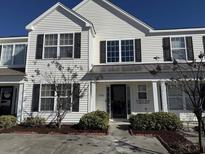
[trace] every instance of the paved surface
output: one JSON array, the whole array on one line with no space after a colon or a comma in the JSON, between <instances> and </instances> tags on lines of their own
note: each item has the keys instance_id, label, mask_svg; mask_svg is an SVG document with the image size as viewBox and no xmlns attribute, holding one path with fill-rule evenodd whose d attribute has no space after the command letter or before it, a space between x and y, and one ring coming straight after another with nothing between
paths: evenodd
<instances>
[{"instance_id":1,"label":"paved surface","mask_svg":"<svg viewBox=\"0 0 205 154\"><path fill-rule=\"evenodd\" d=\"M126 126L122 126L112 125L111 131L111 135L107 136L100 137L92 136L86 136L54 135L56 136L48 135L25 135L3 134L0 135L0 154L105 154L125 154L129 153L150 154L166 154L167 152L163 146L159 142L156 138L146 137L142 137L130 136L126 130Z\"/></svg>"}]
</instances>

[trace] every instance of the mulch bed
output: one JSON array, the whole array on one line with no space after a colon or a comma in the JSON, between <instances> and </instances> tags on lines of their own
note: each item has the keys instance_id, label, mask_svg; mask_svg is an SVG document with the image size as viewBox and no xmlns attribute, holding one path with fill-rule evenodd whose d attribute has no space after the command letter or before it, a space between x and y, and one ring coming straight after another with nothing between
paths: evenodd
<instances>
[{"instance_id":1,"label":"mulch bed","mask_svg":"<svg viewBox=\"0 0 205 154\"><path fill-rule=\"evenodd\" d=\"M193 144L193 143L185 138L185 137L180 134L176 132L170 131L140 131L132 130L130 129L131 136L132 135L136 135L151 136L156 137L161 143L168 151L169 153L174 154L182 154L180 153L187 154L197 154L198 152L198 145Z\"/></svg>"},{"instance_id":2,"label":"mulch bed","mask_svg":"<svg viewBox=\"0 0 205 154\"><path fill-rule=\"evenodd\" d=\"M78 135L106 135L108 134L108 130L80 130L76 128L71 125L64 125L60 128L62 129L57 128L53 128L45 126L39 127L41 128L26 127L19 125L16 126L12 128L6 129L2 129L0 130L0 134L5 133L9 133L26 134L57 134L61 134Z\"/></svg>"}]
</instances>

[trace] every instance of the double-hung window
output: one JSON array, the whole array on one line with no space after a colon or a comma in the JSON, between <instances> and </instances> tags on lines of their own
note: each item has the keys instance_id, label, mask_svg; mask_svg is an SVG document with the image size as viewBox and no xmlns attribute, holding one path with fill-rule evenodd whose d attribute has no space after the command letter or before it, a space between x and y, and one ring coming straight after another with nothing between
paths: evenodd
<instances>
[{"instance_id":1,"label":"double-hung window","mask_svg":"<svg viewBox=\"0 0 205 154\"><path fill-rule=\"evenodd\" d=\"M74 52L74 34L72 33L64 33L62 34L47 34L45 35L44 48L44 57L45 59L58 58L73 58Z\"/></svg>"},{"instance_id":2,"label":"double-hung window","mask_svg":"<svg viewBox=\"0 0 205 154\"><path fill-rule=\"evenodd\" d=\"M54 86L50 84L45 84L41 86L41 105L40 110L43 111L53 111L54 109L55 93Z\"/></svg>"},{"instance_id":3,"label":"double-hung window","mask_svg":"<svg viewBox=\"0 0 205 154\"><path fill-rule=\"evenodd\" d=\"M25 65L26 61L26 59L27 45L25 44L10 44L6 45L2 45L2 47L0 57L0 64L3 66L12 66L10 65L20 66Z\"/></svg>"},{"instance_id":4,"label":"double-hung window","mask_svg":"<svg viewBox=\"0 0 205 154\"><path fill-rule=\"evenodd\" d=\"M74 35L72 34L60 34L60 57L63 58L71 58L73 57L74 43Z\"/></svg>"},{"instance_id":5,"label":"double-hung window","mask_svg":"<svg viewBox=\"0 0 205 154\"><path fill-rule=\"evenodd\" d=\"M171 46L172 54L172 58L178 60L187 60L187 55L186 42L185 37L172 37L171 40Z\"/></svg>"},{"instance_id":6,"label":"double-hung window","mask_svg":"<svg viewBox=\"0 0 205 154\"><path fill-rule=\"evenodd\" d=\"M138 85L138 99L141 100L147 100L147 86L145 85Z\"/></svg>"},{"instance_id":7,"label":"double-hung window","mask_svg":"<svg viewBox=\"0 0 205 154\"><path fill-rule=\"evenodd\" d=\"M71 85L69 84L59 84L57 90L57 91L59 95L60 103L57 105L61 105L59 107L65 110L70 110L71 104Z\"/></svg>"},{"instance_id":8,"label":"double-hung window","mask_svg":"<svg viewBox=\"0 0 205 154\"><path fill-rule=\"evenodd\" d=\"M106 49L107 53L106 51L107 57L107 63L124 62L134 62L135 58L134 54L135 49L134 40L109 40L111 41L106 41Z\"/></svg>"},{"instance_id":9,"label":"double-hung window","mask_svg":"<svg viewBox=\"0 0 205 154\"><path fill-rule=\"evenodd\" d=\"M45 38L44 53L44 58L57 58L58 41L58 34L47 34L46 36L45 34Z\"/></svg>"},{"instance_id":10,"label":"double-hung window","mask_svg":"<svg viewBox=\"0 0 205 154\"><path fill-rule=\"evenodd\" d=\"M40 97L40 111L54 111L58 109L58 108L69 111L76 111L77 113L77 110L73 109L74 106L78 104L79 104L79 99L75 104L71 104L71 102L73 103L75 98L74 94L73 94L75 90L74 89L74 85L70 84L59 84L56 86L52 84L42 84L40 90L41 88ZM76 97L80 94L78 93L77 92ZM72 92L70 91L73 90Z\"/></svg>"}]
</instances>

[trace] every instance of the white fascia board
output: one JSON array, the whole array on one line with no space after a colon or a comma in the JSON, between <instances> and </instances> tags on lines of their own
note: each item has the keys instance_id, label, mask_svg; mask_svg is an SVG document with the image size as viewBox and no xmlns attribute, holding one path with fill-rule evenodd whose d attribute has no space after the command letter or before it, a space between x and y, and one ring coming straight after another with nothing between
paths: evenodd
<instances>
[{"instance_id":1,"label":"white fascia board","mask_svg":"<svg viewBox=\"0 0 205 154\"><path fill-rule=\"evenodd\" d=\"M0 38L0 40L17 40L28 39L28 37L4 37Z\"/></svg>"},{"instance_id":2,"label":"white fascia board","mask_svg":"<svg viewBox=\"0 0 205 154\"><path fill-rule=\"evenodd\" d=\"M149 30L153 30L153 28L143 22L130 14L117 6L107 0L102 0L102 1L112 7L117 10L123 14L127 17L131 19L141 25ZM84 0L72 9L75 11L78 10L78 9L91 0Z\"/></svg>"},{"instance_id":3,"label":"white fascia board","mask_svg":"<svg viewBox=\"0 0 205 154\"><path fill-rule=\"evenodd\" d=\"M201 31L205 31L205 28L183 28L185 29L181 28L183 29L172 29L158 30L150 30L150 33L159 33L174 32L194 32Z\"/></svg>"},{"instance_id":4,"label":"white fascia board","mask_svg":"<svg viewBox=\"0 0 205 154\"><path fill-rule=\"evenodd\" d=\"M58 7L60 7L67 11L68 12L75 16L81 20L86 23L86 26L91 27L93 30L95 34L95 30L93 24L89 21L83 17L76 13L74 13L76 12L72 10L63 5L63 4L59 2L57 3L49 9L34 20L29 24L26 26L27 31L28 30L32 30L34 29L34 25L37 23L53 11Z\"/></svg>"}]
</instances>

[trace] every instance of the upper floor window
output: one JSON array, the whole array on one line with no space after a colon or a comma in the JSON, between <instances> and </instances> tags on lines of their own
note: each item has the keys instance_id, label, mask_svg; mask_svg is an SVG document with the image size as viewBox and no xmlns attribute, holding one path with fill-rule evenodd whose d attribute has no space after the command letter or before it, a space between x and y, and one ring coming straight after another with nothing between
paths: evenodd
<instances>
[{"instance_id":1,"label":"upper floor window","mask_svg":"<svg viewBox=\"0 0 205 154\"><path fill-rule=\"evenodd\" d=\"M16 65L25 65L26 61L26 59L27 45L25 44L7 44L9 45L4 45L0 46L1 48L2 46L0 57L0 61L1 65L5 66Z\"/></svg>"},{"instance_id":2,"label":"upper floor window","mask_svg":"<svg viewBox=\"0 0 205 154\"><path fill-rule=\"evenodd\" d=\"M133 62L135 61L135 57L134 53L135 49L134 40L114 40L112 41L108 41L106 42L107 54L107 61L108 63L115 62Z\"/></svg>"},{"instance_id":3,"label":"upper floor window","mask_svg":"<svg viewBox=\"0 0 205 154\"><path fill-rule=\"evenodd\" d=\"M73 58L74 53L74 34L72 33L69 34L67 33L63 34L47 34L45 35L44 48L44 58L58 58L56 57L65 58Z\"/></svg>"},{"instance_id":4,"label":"upper floor window","mask_svg":"<svg viewBox=\"0 0 205 154\"><path fill-rule=\"evenodd\" d=\"M187 52L186 46L186 42L185 37L174 37L172 38L171 39L171 43L172 55L173 59L182 60L186 60L187 58L186 52Z\"/></svg>"}]
</instances>

